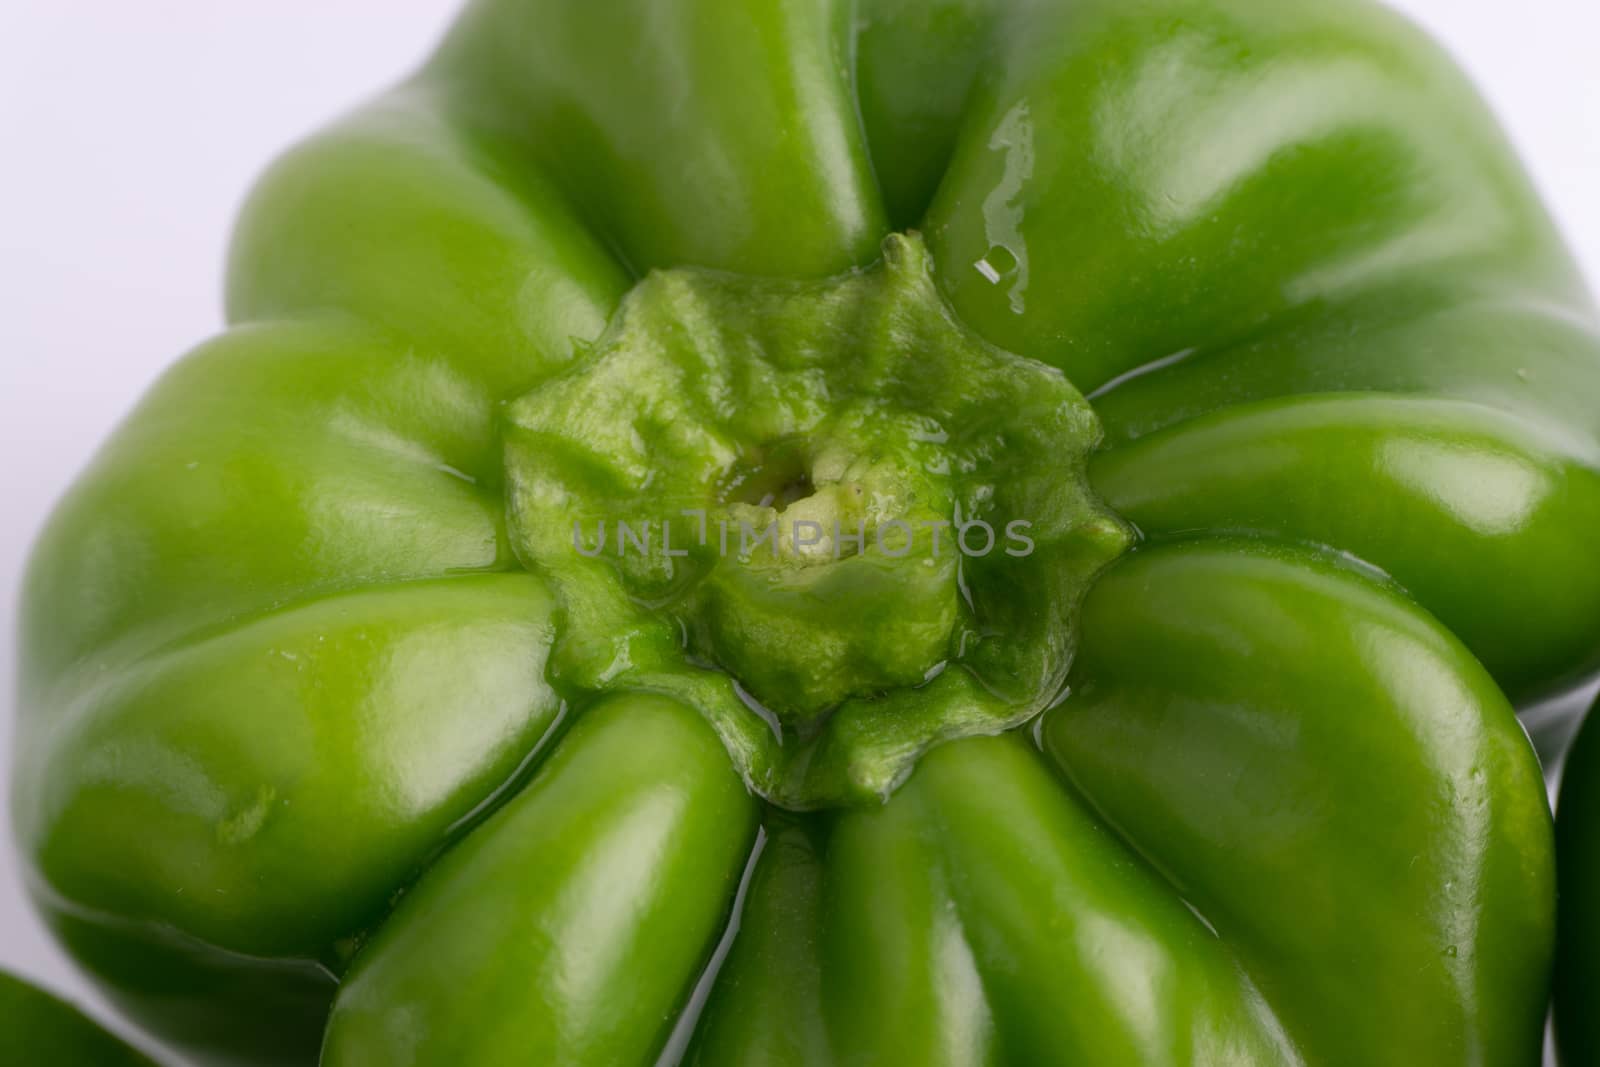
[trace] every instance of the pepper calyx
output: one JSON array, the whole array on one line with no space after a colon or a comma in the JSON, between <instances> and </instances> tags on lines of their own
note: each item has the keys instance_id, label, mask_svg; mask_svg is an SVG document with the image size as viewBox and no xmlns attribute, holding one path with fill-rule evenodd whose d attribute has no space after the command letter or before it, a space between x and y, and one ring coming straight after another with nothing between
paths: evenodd
<instances>
[{"instance_id":1,"label":"pepper calyx","mask_svg":"<svg viewBox=\"0 0 1600 1067\"><path fill-rule=\"evenodd\" d=\"M1084 468L1101 430L1090 405L1057 370L990 346L957 321L939 294L926 248L915 234L890 236L879 264L820 281L796 282L681 269L651 273L626 298L605 334L571 368L510 404L505 430L512 539L523 562L549 576L563 604L562 630L551 658L552 679L568 692L598 693L623 687L672 692L709 715L753 788L784 807L811 808L887 794L928 746L952 737L1003 730L1028 720L1061 696L1074 647L1077 605L1095 575L1131 543L1132 532L1093 496Z\"/></svg>"}]
</instances>

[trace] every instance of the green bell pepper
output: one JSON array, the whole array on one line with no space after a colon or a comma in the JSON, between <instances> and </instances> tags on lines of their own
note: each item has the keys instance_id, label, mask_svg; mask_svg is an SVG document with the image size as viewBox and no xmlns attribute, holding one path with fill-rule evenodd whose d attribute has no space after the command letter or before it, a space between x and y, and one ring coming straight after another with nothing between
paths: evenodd
<instances>
[{"instance_id":1,"label":"green bell pepper","mask_svg":"<svg viewBox=\"0 0 1600 1067\"><path fill-rule=\"evenodd\" d=\"M948 1064L1537 1064L1554 948L1555 846L1538 760L1513 710L1595 668L1600 647L1600 324L1576 270L1496 125L1452 64L1412 27L1365 0L673 0L477 0L421 71L276 163L250 198L232 242L227 331L175 365L103 449L43 532L25 585L14 818L34 899L61 940L137 1022L204 1064Z\"/></svg>"},{"instance_id":2,"label":"green bell pepper","mask_svg":"<svg viewBox=\"0 0 1600 1067\"><path fill-rule=\"evenodd\" d=\"M152 1062L136 1050L106 1031L76 1008L48 993L11 975L0 971L0 1063L21 1065L32 1064L56 1067L153 1067Z\"/></svg>"},{"instance_id":3,"label":"green bell pepper","mask_svg":"<svg viewBox=\"0 0 1600 1067\"><path fill-rule=\"evenodd\" d=\"M1565 759L1557 811L1560 905L1554 1020L1556 1041L1563 1067L1575 1067L1600 1062L1600 1020L1595 1017L1600 1004L1600 920L1596 906L1600 901L1600 713L1592 708Z\"/></svg>"}]
</instances>

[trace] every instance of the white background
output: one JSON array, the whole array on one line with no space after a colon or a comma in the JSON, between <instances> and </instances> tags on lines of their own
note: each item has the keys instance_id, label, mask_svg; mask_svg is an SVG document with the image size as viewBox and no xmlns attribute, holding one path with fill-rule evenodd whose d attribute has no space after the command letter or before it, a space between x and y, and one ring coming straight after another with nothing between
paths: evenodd
<instances>
[{"instance_id":1,"label":"white background","mask_svg":"<svg viewBox=\"0 0 1600 1067\"><path fill-rule=\"evenodd\" d=\"M8 719L14 664L14 608L23 557L50 504L87 460L93 447L165 365L219 327L221 265L231 218L251 180L280 149L409 69L427 52L457 6L455 0L8 0L0 6L0 722ZM1600 77L1592 48L1600 32L1600 8L1589 0L1399 0L1398 5L1436 32L1474 74L1509 128L1593 279L1600 278ZM0 839L0 965L100 1006L40 929L23 902L9 838ZM8 777L8 729L0 731L0 790Z\"/></svg>"}]
</instances>

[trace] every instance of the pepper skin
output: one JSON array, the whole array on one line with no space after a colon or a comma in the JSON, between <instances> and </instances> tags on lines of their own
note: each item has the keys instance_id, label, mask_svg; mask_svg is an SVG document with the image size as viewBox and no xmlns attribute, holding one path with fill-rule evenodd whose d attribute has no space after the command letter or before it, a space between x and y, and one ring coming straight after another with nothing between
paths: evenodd
<instances>
[{"instance_id":1,"label":"pepper skin","mask_svg":"<svg viewBox=\"0 0 1600 1067\"><path fill-rule=\"evenodd\" d=\"M1592 671L1600 644L1600 324L1576 270L1498 128L1454 66L1402 19L1363 0L476 0L423 69L278 161L249 199L231 245L227 331L178 362L104 447L40 537L25 585L14 819L34 900L59 937L129 1017L196 1063L223 1065L771 1064L1446 1065L1538 1063L1554 948L1556 850L1538 760L1513 710ZM992 552L951 555L951 538L982 521L1001 534Z\"/></svg>"},{"instance_id":2,"label":"pepper skin","mask_svg":"<svg viewBox=\"0 0 1600 1067\"><path fill-rule=\"evenodd\" d=\"M146 1057L105 1030L74 1007L11 975L0 973L0 1062L11 1064L56 1064L89 1067L154 1067Z\"/></svg>"}]
</instances>

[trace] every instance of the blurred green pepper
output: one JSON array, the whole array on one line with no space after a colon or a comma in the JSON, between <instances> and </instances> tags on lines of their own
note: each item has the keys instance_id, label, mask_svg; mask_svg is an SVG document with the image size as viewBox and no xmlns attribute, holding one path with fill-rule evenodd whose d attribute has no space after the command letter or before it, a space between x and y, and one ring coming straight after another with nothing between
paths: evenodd
<instances>
[{"instance_id":1,"label":"blurred green pepper","mask_svg":"<svg viewBox=\"0 0 1600 1067\"><path fill-rule=\"evenodd\" d=\"M32 1064L56 1067L153 1067L150 1060L106 1031L76 1008L40 989L11 975L0 972L0 1062L19 1065Z\"/></svg>"}]
</instances>

